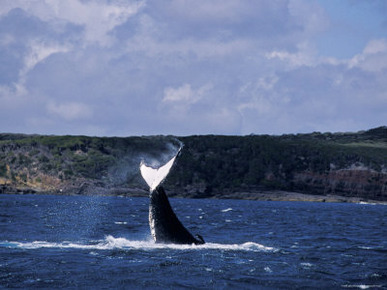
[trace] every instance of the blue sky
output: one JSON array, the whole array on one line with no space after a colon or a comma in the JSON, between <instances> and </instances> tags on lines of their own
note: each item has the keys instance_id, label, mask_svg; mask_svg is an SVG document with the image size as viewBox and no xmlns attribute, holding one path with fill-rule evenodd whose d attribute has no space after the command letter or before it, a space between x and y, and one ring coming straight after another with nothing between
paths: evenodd
<instances>
[{"instance_id":1,"label":"blue sky","mask_svg":"<svg viewBox=\"0 0 387 290\"><path fill-rule=\"evenodd\" d=\"M0 132L51 134L77 134L102 136L222 134L233 135L355 131L386 125L387 115L387 1L381 0L276 0L265 1L247 0L168 0L162 1L82 0L0 0Z\"/></svg>"}]
</instances>

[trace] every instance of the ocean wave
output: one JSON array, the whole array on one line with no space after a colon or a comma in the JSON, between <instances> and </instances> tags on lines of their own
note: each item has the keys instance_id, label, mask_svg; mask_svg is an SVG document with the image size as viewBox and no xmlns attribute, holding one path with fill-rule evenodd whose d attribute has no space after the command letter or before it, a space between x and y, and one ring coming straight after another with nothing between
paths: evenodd
<instances>
[{"instance_id":1,"label":"ocean wave","mask_svg":"<svg viewBox=\"0 0 387 290\"><path fill-rule=\"evenodd\" d=\"M378 203L372 202L367 202L361 201L356 204L365 205L387 205L387 203L385 202L376 202Z\"/></svg>"},{"instance_id":2,"label":"ocean wave","mask_svg":"<svg viewBox=\"0 0 387 290\"><path fill-rule=\"evenodd\" d=\"M345 284L347 285L342 285L342 287L347 288L356 288L363 289L376 288L380 288L384 286L380 285L372 285L360 284L356 284L350 285L352 284Z\"/></svg>"},{"instance_id":3,"label":"ocean wave","mask_svg":"<svg viewBox=\"0 0 387 290\"><path fill-rule=\"evenodd\" d=\"M233 209L232 208L229 208L221 210L221 212L225 213L226 212L232 211Z\"/></svg>"},{"instance_id":4,"label":"ocean wave","mask_svg":"<svg viewBox=\"0 0 387 290\"><path fill-rule=\"evenodd\" d=\"M0 242L0 247L12 248L33 249L48 248L71 249L100 250L112 250L117 249L130 250L134 249L143 250L166 249L185 250L215 250L238 251L269 252L275 252L279 250L277 248L265 246L254 242L248 242L240 244L231 244L209 243L201 245L190 245L168 244L157 244L152 240L129 240L125 238L116 238L110 235L104 238L104 240L94 241L88 244L76 243L67 241L59 242L38 241L28 242L24 242L6 241Z\"/></svg>"}]
</instances>

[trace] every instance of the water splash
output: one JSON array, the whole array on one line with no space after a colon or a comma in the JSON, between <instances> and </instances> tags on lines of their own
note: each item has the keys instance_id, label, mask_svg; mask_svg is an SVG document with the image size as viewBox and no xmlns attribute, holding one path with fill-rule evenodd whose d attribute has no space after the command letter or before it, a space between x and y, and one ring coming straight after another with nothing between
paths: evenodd
<instances>
[{"instance_id":1,"label":"water splash","mask_svg":"<svg viewBox=\"0 0 387 290\"><path fill-rule=\"evenodd\" d=\"M0 242L0 247L7 248L34 249L48 248L69 249L101 250L112 250L116 249L127 250L152 250L163 249L186 250L191 250L195 251L200 250L214 250L237 251L266 252L278 252L277 248L265 246L254 242L248 242L240 244L231 244L209 243L201 245L189 245L167 244L155 244L152 239L146 240L129 240L125 238L116 238L110 235L104 238L104 240L92 241L88 244L77 243L67 241L59 242L38 241L28 242L12 242L4 241Z\"/></svg>"}]
</instances>

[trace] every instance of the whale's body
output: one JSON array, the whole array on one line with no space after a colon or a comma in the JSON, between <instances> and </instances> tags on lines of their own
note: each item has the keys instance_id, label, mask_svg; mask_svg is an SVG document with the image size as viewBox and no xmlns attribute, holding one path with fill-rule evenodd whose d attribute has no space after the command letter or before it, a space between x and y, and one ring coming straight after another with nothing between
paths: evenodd
<instances>
[{"instance_id":1,"label":"whale's body","mask_svg":"<svg viewBox=\"0 0 387 290\"><path fill-rule=\"evenodd\" d=\"M193 236L183 225L179 220L173 210L170 204L164 189L160 184L167 176L180 150L170 161L169 161L164 165L158 168L153 168L146 165L142 162L139 168L144 179L150 187L149 222L151 233L156 243L192 244L203 244L205 243L203 239L200 235Z\"/></svg>"},{"instance_id":2,"label":"whale's body","mask_svg":"<svg viewBox=\"0 0 387 290\"><path fill-rule=\"evenodd\" d=\"M204 244L203 238L198 234L196 239L181 223L174 212L170 204L167 196L162 186L158 186L155 190L151 192L149 210L149 222L152 235L156 243L192 244Z\"/></svg>"}]
</instances>

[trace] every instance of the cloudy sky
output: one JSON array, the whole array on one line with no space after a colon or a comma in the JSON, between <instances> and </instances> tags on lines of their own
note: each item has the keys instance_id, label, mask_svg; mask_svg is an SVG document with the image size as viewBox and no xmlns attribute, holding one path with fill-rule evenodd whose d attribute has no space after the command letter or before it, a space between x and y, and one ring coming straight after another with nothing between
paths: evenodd
<instances>
[{"instance_id":1,"label":"cloudy sky","mask_svg":"<svg viewBox=\"0 0 387 290\"><path fill-rule=\"evenodd\" d=\"M0 132L52 134L77 134L101 136L222 134L232 135L300 133L318 131L322 132L357 131L387 124L387 1L383 0L190 0L88 0L0 0Z\"/></svg>"}]
</instances>

